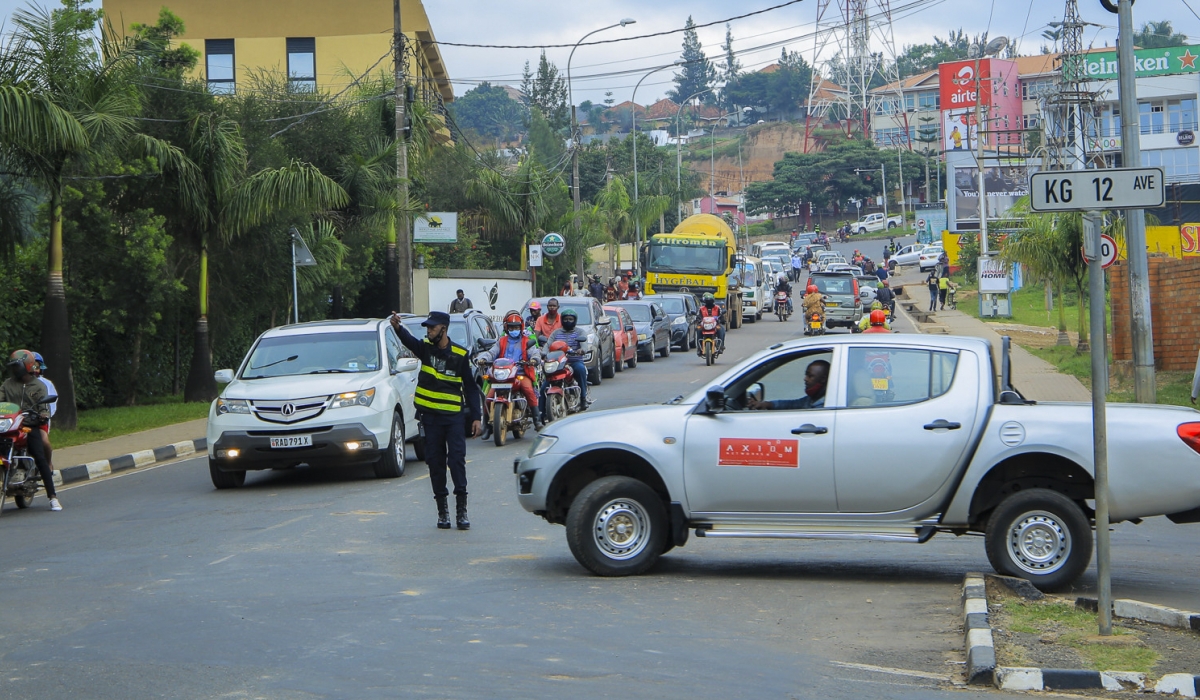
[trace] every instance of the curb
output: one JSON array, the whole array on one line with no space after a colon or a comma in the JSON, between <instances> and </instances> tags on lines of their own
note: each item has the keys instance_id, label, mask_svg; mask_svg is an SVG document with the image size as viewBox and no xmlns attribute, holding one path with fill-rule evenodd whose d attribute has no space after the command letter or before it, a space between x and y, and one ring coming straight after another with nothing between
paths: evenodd
<instances>
[{"instance_id":1,"label":"curb","mask_svg":"<svg viewBox=\"0 0 1200 700\"><path fill-rule=\"evenodd\" d=\"M106 459L53 471L54 484L58 486L99 479L112 474L207 451L207 438L200 438Z\"/></svg>"},{"instance_id":2,"label":"curb","mask_svg":"<svg viewBox=\"0 0 1200 700\"><path fill-rule=\"evenodd\" d=\"M1200 632L1200 613L1191 612L1129 599L1115 599L1113 603L1113 615L1120 618L1134 619L1164 626ZM1095 598L1081 597L1076 599L1076 607L1091 612L1098 612L1098 602Z\"/></svg>"},{"instance_id":3,"label":"curb","mask_svg":"<svg viewBox=\"0 0 1200 700\"><path fill-rule=\"evenodd\" d=\"M964 618L964 630L966 653L966 680L968 684L984 685L993 683L996 669L996 661L993 638L988 616L985 585L983 575L976 573L968 573L964 580L962 597Z\"/></svg>"}]
</instances>

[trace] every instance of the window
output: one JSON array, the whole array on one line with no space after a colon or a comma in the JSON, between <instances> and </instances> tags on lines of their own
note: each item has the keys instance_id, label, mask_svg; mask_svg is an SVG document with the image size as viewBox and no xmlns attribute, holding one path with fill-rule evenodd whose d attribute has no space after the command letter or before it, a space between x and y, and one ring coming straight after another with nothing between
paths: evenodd
<instances>
[{"instance_id":1,"label":"window","mask_svg":"<svg viewBox=\"0 0 1200 700\"><path fill-rule=\"evenodd\" d=\"M1026 114L1022 116L1022 128L1027 129L1036 129L1039 125L1039 117L1035 114Z\"/></svg>"},{"instance_id":2,"label":"window","mask_svg":"<svg viewBox=\"0 0 1200 700\"><path fill-rule=\"evenodd\" d=\"M847 406L853 408L902 405L920 402L939 397L948 391L953 381L958 355L954 353L892 348L858 347L849 350L849 383L847 395Z\"/></svg>"},{"instance_id":3,"label":"window","mask_svg":"<svg viewBox=\"0 0 1200 700\"><path fill-rule=\"evenodd\" d=\"M748 393L758 393L757 400L777 403L774 410L795 410L811 408L819 409L824 407L825 389L832 382L828 380L833 351L821 351L777 357L755 367L751 371L735 380L726 390L727 410L744 410L748 408ZM816 375L823 375L826 379L825 385L809 394L806 388L805 376L811 368Z\"/></svg>"},{"instance_id":4,"label":"window","mask_svg":"<svg viewBox=\"0 0 1200 700\"><path fill-rule=\"evenodd\" d=\"M910 112L914 111L914 96L911 94L907 94L904 96L905 108L905 112Z\"/></svg>"},{"instance_id":5,"label":"window","mask_svg":"<svg viewBox=\"0 0 1200 700\"><path fill-rule=\"evenodd\" d=\"M1138 103L1139 113L1140 133L1145 134L1156 134L1164 132L1164 104L1161 102L1142 102Z\"/></svg>"},{"instance_id":6,"label":"window","mask_svg":"<svg viewBox=\"0 0 1200 700\"><path fill-rule=\"evenodd\" d=\"M1141 152L1142 167L1162 167L1167 182L1195 182L1200 181L1200 151L1193 147L1156 150L1147 150Z\"/></svg>"},{"instance_id":7,"label":"window","mask_svg":"<svg viewBox=\"0 0 1200 700\"><path fill-rule=\"evenodd\" d=\"M287 54L289 85L294 91L315 91L316 87L315 54L315 38L287 38Z\"/></svg>"},{"instance_id":8,"label":"window","mask_svg":"<svg viewBox=\"0 0 1200 700\"><path fill-rule=\"evenodd\" d=\"M923 93L918 96L918 105L920 110L935 110L940 109L940 98L938 92L926 92L928 93Z\"/></svg>"},{"instance_id":9,"label":"window","mask_svg":"<svg viewBox=\"0 0 1200 700\"><path fill-rule=\"evenodd\" d=\"M388 328L385 332L385 342L391 370L395 370L399 361L405 358L412 358L411 352L401 343L394 330Z\"/></svg>"},{"instance_id":10,"label":"window","mask_svg":"<svg viewBox=\"0 0 1200 700\"><path fill-rule=\"evenodd\" d=\"M1182 130L1196 130L1196 101L1192 99L1181 99L1179 100L1169 100L1167 103L1168 133L1176 133Z\"/></svg>"},{"instance_id":11,"label":"window","mask_svg":"<svg viewBox=\"0 0 1200 700\"><path fill-rule=\"evenodd\" d=\"M208 88L212 94L233 94L235 89L234 39L210 39L205 41L206 73Z\"/></svg>"}]
</instances>

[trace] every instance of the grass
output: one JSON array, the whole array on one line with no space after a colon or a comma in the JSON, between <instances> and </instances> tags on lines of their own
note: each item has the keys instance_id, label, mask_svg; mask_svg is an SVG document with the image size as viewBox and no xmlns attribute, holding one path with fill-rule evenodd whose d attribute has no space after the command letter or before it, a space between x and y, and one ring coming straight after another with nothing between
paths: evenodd
<instances>
[{"instance_id":1,"label":"grass","mask_svg":"<svg viewBox=\"0 0 1200 700\"><path fill-rule=\"evenodd\" d=\"M71 430L52 430L52 443L57 448L68 447L188 421L204 418L208 415L209 403L183 403L181 395L165 397L161 401L142 405L90 409L79 412L77 429Z\"/></svg>"},{"instance_id":2,"label":"grass","mask_svg":"<svg viewBox=\"0 0 1200 700\"><path fill-rule=\"evenodd\" d=\"M1010 296L1013 317L1009 319L999 319L999 321L1038 327L1058 328L1058 307L1051 311L1046 311L1044 287L1039 284L1030 284ZM958 297L959 305L957 309L979 319L979 308L976 295L964 295L963 291L972 291L977 288L975 281L960 281L957 277L953 279L960 287ZM1074 332L1078 327L1079 309L1076 296L1068 291L1066 295L1067 303L1065 309L1066 329ZM1061 303L1060 299L1056 296L1055 303Z\"/></svg>"},{"instance_id":3,"label":"grass","mask_svg":"<svg viewBox=\"0 0 1200 700\"><path fill-rule=\"evenodd\" d=\"M1074 347L1058 346L1046 348L1027 348L1031 353L1055 365L1061 372L1075 376L1087 387L1091 387L1091 363L1089 354L1077 354ZM1191 407L1190 398L1192 382L1191 374L1184 372L1160 372L1156 372L1157 386L1156 399L1159 404ZM1127 403L1135 402L1135 394L1132 378L1122 377L1110 372L1110 388L1107 398L1108 402Z\"/></svg>"},{"instance_id":4,"label":"grass","mask_svg":"<svg viewBox=\"0 0 1200 700\"><path fill-rule=\"evenodd\" d=\"M1094 614L1082 611L1067 603L1026 601L1012 597L1005 597L1002 610L1007 619L1005 625L1010 632L1056 636L1056 642L1074 648L1093 670L1117 670L1150 673L1160 657L1152 648L1138 645L1115 645L1096 643L1090 640L1097 632L1097 620ZM1114 625L1113 636L1127 636L1133 633L1129 630Z\"/></svg>"}]
</instances>

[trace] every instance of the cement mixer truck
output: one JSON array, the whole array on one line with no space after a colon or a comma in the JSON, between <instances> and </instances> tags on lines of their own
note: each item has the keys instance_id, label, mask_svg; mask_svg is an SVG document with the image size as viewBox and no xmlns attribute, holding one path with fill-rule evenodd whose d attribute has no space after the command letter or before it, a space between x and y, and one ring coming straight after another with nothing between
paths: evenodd
<instances>
[{"instance_id":1,"label":"cement mixer truck","mask_svg":"<svg viewBox=\"0 0 1200 700\"><path fill-rule=\"evenodd\" d=\"M742 323L742 293L735 275L731 277L737 263L736 241L733 232L722 218L709 214L698 214L683 220L672 232L653 235L642 251L642 265L646 277L645 290L647 294L666 293L690 293L699 298L705 293L712 293L723 310L728 328L739 328Z\"/></svg>"}]
</instances>

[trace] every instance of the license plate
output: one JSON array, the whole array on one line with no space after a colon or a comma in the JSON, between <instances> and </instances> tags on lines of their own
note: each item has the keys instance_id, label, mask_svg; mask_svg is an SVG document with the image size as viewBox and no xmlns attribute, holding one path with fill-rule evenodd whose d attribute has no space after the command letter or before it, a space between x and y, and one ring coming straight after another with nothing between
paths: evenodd
<instances>
[{"instance_id":1,"label":"license plate","mask_svg":"<svg viewBox=\"0 0 1200 700\"><path fill-rule=\"evenodd\" d=\"M872 378L872 385L874 390L884 391L888 390L889 386L889 380L886 378Z\"/></svg>"},{"instance_id":2,"label":"license plate","mask_svg":"<svg viewBox=\"0 0 1200 700\"><path fill-rule=\"evenodd\" d=\"M313 444L311 435L290 435L292 436L274 437L270 437L270 446L272 449L304 447L309 447Z\"/></svg>"},{"instance_id":3,"label":"license plate","mask_svg":"<svg viewBox=\"0 0 1200 700\"><path fill-rule=\"evenodd\" d=\"M820 321L811 321L810 323L810 327L814 328L818 328L822 326Z\"/></svg>"},{"instance_id":4,"label":"license plate","mask_svg":"<svg viewBox=\"0 0 1200 700\"><path fill-rule=\"evenodd\" d=\"M833 301L827 301L826 300L825 305L829 307L835 307L839 306L839 302Z\"/></svg>"},{"instance_id":5,"label":"license plate","mask_svg":"<svg viewBox=\"0 0 1200 700\"><path fill-rule=\"evenodd\" d=\"M514 385L511 383L505 383L501 384L491 384L491 389L511 389Z\"/></svg>"}]
</instances>

